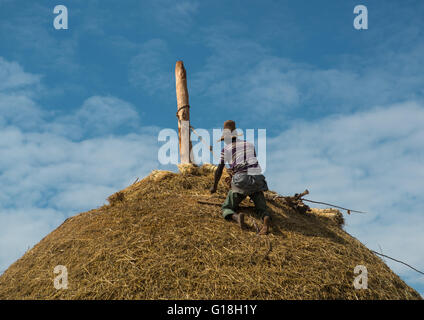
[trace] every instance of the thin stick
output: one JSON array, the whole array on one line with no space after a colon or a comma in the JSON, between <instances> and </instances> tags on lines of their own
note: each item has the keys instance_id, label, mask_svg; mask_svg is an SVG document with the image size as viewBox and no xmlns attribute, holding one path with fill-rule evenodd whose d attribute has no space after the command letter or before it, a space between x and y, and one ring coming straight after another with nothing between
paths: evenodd
<instances>
[{"instance_id":1,"label":"thin stick","mask_svg":"<svg viewBox=\"0 0 424 320\"><path fill-rule=\"evenodd\" d=\"M376 254L387 258L397 262L405 265L417 272L424 275L424 272L421 271L402 261L395 259L391 257L375 251L372 250L370 251Z\"/></svg>"},{"instance_id":2,"label":"thin stick","mask_svg":"<svg viewBox=\"0 0 424 320\"><path fill-rule=\"evenodd\" d=\"M335 205L323 202L315 201L307 199L301 199L301 200L310 202L320 204L327 205L341 209L348 211L349 215L350 213L351 212L361 213L365 213L367 212L360 211L349 209Z\"/></svg>"},{"instance_id":3,"label":"thin stick","mask_svg":"<svg viewBox=\"0 0 424 320\"><path fill-rule=\"evenodd\" d=\"M217 205L221 206L223 204L221 203L211 202L203 200L197 200L198 203L205 204L213 205Z\"/></svg>"}]
</instances>

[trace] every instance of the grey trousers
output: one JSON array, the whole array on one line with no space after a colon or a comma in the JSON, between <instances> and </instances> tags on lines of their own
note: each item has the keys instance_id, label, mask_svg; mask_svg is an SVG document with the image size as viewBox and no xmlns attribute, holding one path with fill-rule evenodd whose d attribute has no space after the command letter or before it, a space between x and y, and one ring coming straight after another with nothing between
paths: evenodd
<instances>
[{"instance_id":1,"label":"grey trousers","mask_svg":"<svg viewBox=\"0 0 424 320\"><path fill-rule=\"evenodd\" d=\"M227 195L226 199L222 207L222 211L224 219L230 219L232 214L236 213L236 211L239 205L247 196L247 194L238 193L230 190ZM255 205L255 209L258 216L262 219L266 216L270 216L264 195L263 191L258 191L248 196L253 200Z\"/></svg>"}]
</instances>

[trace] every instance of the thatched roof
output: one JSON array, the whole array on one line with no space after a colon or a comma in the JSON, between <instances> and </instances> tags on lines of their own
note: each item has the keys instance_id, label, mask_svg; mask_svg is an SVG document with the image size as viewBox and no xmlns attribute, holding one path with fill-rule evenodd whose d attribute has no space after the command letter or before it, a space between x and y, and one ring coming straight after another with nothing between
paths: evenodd
<instances>
[{"instance_id":1,"label":"thatched roof","mask_svg":"<svg viewBox=\"0 0 424 320\"><path fill-rule=\"evenodd\" d=\"M141 181L109 197L110 204L72 217L43 239L10 267L0 278L0 299L420 299L419 294L407 285L379 258L358 241L342 229L341 213L317 210L303 215L287 207L280 199L272 200L272 193L267 193L268 203L273 215L274 227L268 236L256 236L254 224L261 225L261 221L254 216L251 202L244 200L242 209L249 213L246 221L250 229L242 232L235 223L225 221L221 216L220 206L212 204L222 202L226 191L225 184L220 184L217 194L211 197L208 192L213 180L212 165L178 172L156 171ZM53 283L55 265L65 265L69 273L69 286L67 290L55 290ZM367 290L356 290L353 285L355 265L366 265L369 277Z\"/></svg>"}]
</instances>

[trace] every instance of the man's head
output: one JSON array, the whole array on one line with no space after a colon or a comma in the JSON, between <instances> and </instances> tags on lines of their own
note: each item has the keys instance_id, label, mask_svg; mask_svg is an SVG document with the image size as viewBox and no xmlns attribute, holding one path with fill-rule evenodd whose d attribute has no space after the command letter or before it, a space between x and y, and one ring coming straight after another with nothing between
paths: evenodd
<instances>
[{"instance_id":1,"label":"man's head","mask_svg":"<svg viewBox=\"0 0 424 320\"><path fill-rule=\"evenodd\" d=\"M223 129L223 133L221 137L218 141L220 141L224 140L225 143L229 143L234 139L236 139L239 134L237 134L235 121L231 120L228 120L224 122Z\"/></svg>"}]
</instances>

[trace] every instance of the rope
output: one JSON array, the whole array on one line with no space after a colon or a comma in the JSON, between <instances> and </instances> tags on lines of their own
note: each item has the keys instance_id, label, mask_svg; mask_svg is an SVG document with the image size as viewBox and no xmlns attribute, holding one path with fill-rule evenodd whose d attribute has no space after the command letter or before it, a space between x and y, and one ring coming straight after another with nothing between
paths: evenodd
<instances>
[{"instance_id":1,"label":"rope","mask_svg":"<svg viewBox=\"0 0 424 320\"><path fill-rule=\"evenodd\" d=\"M176 117L179 118L178 114L179 112L180 111L185 108L190 108L190 106L189 105L185 105L183 106L182 106L178 108L176 113Z\"/></svg>"},{"instance_id":2,"label":"rope","mask_svg":"<svg viewBox=\"0 0 424 320\"><path fill-rule=\"evenodd\" d=\"M417 272L424 275L424 272L421 271L402 261L395 259L391 257L375 251L373 250L369 250L372 252L376 254L387 258L397 262L405 265Z\"/></svg>"}]
</instances>

